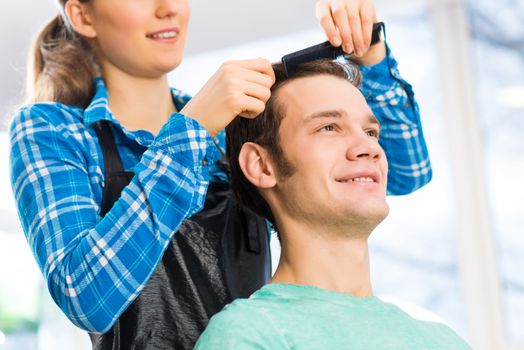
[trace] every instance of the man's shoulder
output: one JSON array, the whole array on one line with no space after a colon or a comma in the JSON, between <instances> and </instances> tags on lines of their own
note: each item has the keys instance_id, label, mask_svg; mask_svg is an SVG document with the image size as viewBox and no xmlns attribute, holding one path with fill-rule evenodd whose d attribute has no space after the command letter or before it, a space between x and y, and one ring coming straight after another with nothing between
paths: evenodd
<instances>
[{"instance_id":1,"label":"man's shoulder","mask_svg":"<svg viewBox=\"0 0 524 350\"><path fill-rule=\"evenodd\" d=\"M247 299L238 299L225 306L223 310L211 318L208 328L216 328L221 331L235 332L237 330L242 332L246 329L256 329L258 332L271 327L271 319L266 316L268 312L270 313L274 303L270 301L253 298L249 298Z\"/></svg>"},{"instance_id":2,"label":"man's shoulder","mask_svg":"<svg viewBox=\"0 0 524 350\"><path fill-rule=\"evenodd\" d=\"M226 348L230 348L249 349L253 348L260 349L286 349L288 348L284 341L280 336L271 319L267 314L273 306L272 302L265 300L260 300L253 297L248 299L238 299L228 305L220 312L212 317L204 332L199 339L195 350Z\"/></svg>"}]
</instances>

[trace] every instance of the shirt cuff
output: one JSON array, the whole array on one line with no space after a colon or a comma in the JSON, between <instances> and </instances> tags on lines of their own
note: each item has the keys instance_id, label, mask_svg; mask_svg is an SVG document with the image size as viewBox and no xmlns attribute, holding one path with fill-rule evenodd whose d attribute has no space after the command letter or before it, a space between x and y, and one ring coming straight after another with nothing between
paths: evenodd
<instances>
[{"instance_id":1,"label":"shirt cuff","mask_svg":"<svg viewBox=\"0 0 524 350\"><path fill-rule=\"evenodd\" d=\"M368 66L359 66L362 74L362 84L360 90L367 99L380 94L383 94L395 87L404 89L411 101L413 97L413 93L411 85L401 78L398 68L398 63L394 57L388 45L386 43L386 55L382 61L374 65Z\"/></svg>"},{"instance_id":2,"label":"shirt cuff","mask_svg":"<svg viewBox=\"0 0 524 350\"><path fill-rule=\"evenodd\" d=\"M195 168L211 165L215 163L221 158L221 154L212 137L203 126L196 121L180 113L174 113L159 132L150 148L154 150L162 149L175 157L182 157L189 161L193 162Z\"/></svg>"}]
</instances>

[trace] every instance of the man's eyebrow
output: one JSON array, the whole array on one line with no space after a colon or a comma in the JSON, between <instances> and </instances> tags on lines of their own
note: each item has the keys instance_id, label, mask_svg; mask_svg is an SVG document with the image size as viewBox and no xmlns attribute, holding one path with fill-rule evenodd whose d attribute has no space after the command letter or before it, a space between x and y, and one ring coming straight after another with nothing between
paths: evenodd
<instances>
[{"instance_id":1,"label":"man's eyebrow","mask_svg":"<svg viewBox=\"0 0 524 350\"><path fill-rule=\"evenodd\" d=\"M320 118L341 118L348 115L347 114L344 110L325 110L323 111L315 112L307 116L305 119L306 122L312 121L312 120Z\"/></svg>"},{"instance_id":2,"label":"man's eyebrow","mask_svg":"<svg viewBox=\"0 0 524 350\"><path fill-rule=\"evenodd\" d=\"M377 124L377 125L379 129L381 128L381 124L380 122L375 115L371 114L369 114L368 117L368 122L372 124Z\"/></svg>"},{"instance_id":3,"label":"man's eyebrow","mask_svg":"<svg viewBox=\"0 0 524 350\"><path fill-rule=\"evenodd\" d=\"M347 116L347 115L346 111L342 110L324 110L326 111L321 111L313 113L309 115L305 118L305 122L309 122L316 119L321 118L341 118ZM379 121L374 114L369 114L367 117L367 121L372 124L376 124L380 129L381 125Z\"/></svg>"}]
</instances>

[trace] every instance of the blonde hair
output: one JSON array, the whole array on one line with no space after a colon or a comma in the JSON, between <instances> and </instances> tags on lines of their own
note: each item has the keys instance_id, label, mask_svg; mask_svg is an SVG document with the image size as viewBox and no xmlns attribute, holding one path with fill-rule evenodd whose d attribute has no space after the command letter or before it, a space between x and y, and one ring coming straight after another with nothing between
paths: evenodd
<instances>
[{"instance_id":1,"label":"blonde hair","mask_svg":"<svg viewBox=\"0 0 524 350\"><path fill-rule=\"evenodd\" d=\"M87 107L93 98L95 87L94 80L100 73L100 67L95 54L89 43L72 29L63 10L67 0L58 0L59 5L62 11L41 30L34 43L32 51L29 56L29 62L27 72L26 102L31 103L46 101L50 101L77 106ZM79 0L86 3L91 0Z\"/></svg>"}]
</instances>

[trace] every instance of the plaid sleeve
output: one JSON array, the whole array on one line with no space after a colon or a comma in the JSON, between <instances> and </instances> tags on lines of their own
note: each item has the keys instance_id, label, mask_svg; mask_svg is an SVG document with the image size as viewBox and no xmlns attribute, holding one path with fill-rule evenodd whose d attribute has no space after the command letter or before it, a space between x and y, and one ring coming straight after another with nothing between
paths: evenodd
<instances>
[{"instance_id":1,"label":"plaid sleeve","mask_svg":"<svg viewBox=\"0 0 524 350\"><path fill-rule=\"evenodd\" d=\"M173 234L184 219L202 208L209 180L206 163L213 163L220 156L208 133L196 122L179 114L173 115L136 167L132 181L124 190L121 197L103 219L98 215L99 205L95 202L85 157L86 148L68 123L68 113L56 108L35 105L21 110L10 127L12 183L23 227L30 245L46 280L52 297L74 324L90 332L106 332L141 291L156 267Z\"/></svg>"},{"instance_id":2,"label":"plaid sleeve","mask_svg":"<svg viewBox=\"0 0 524 350\"><path fill-rule=\"evenodd\" d=\"M381 63L371 66L360 66L363 78L361 90L375 115L381 123L381 131L380 142L386 153L389 162L388 185L388 194L401 195L410 193L428 183L432 176L432 170L420 120L419 111L411 85L401 78L397 68L398 64L387 47L387 56Z\"/></svg>"}]
</instances>

